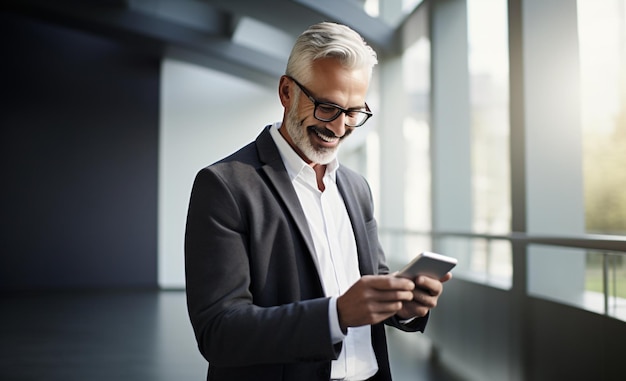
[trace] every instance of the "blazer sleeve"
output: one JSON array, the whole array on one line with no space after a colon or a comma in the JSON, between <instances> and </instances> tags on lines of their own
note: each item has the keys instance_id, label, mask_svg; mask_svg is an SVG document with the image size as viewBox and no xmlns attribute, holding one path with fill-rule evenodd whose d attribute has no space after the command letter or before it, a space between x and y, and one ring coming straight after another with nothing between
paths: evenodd
<instances>
[{"instance_id":1,"label":"blazer sleeve","mask_svg":"<svg viewBox=\"0 0 626 381\"><path fill-rule=\"evenodd\" d=\"M331 343L328 315L329 300L325 298L297 301L278 306L264 307L253 304L253 296L250 291L250 243L246 212L218 171L207 167L198 173L194 182L189 205L185 237L185 262L187 301L189 314L200 351L209 362L216 366L241 366L295 362L331 360L338 356L340 347Z\"/></svg>"}]
</instances>

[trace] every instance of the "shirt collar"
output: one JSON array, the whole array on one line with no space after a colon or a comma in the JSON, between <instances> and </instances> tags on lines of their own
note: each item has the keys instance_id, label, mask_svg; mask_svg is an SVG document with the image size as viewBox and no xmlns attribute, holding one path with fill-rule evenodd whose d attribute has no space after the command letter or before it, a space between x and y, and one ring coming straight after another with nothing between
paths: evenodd
<instances>
[{"instance_id":1,"label":"shirt collar","mask_svg":"<svg viewBox=\"0 0 626 381\"><path fill-rule=\"evenodd\" d=\"M278 149L284 164L291 179L295 179L307 166L311 171L313 170L298 154L289 144L280 133L279 130L281 127L282 122L275 122L270 129L270 133ZM336 157L327 165L325 176L330 176L334 182L336 179L336 172L339 167L339 163Z\"/></svg>"}]
</instances>

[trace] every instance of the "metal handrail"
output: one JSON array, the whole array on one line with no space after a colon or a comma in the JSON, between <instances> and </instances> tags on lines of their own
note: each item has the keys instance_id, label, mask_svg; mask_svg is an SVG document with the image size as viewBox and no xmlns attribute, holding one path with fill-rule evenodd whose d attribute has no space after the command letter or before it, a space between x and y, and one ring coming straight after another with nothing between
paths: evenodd
<instances>
[{"instance_id":1,"label":"metal handrail","mask_svg":"<svg viewBox=\"0 0 626 381\"><path fill-rule=\"evenodd\" d=\"M418 235L422 236L443 237L452 237L495 240L507 240L512 242L516 242L530 244L538 244L554 246L612 251L620 252L626 256L626 236L601 235L597 234L586 234L574 236L558 236L542 235L514 232L507 234L495 234L475 233L452 231L418 231L405 229L387 228L380 228L379 231L384 234Z\"/></svg>"},{"instance_id":2,"label":"metal handrail","mask_svg":"<svg viewBox=\"0 0 626 381\"><path fill-rule=\"evenodd\" d=\"M605 251L610 251L614 255L626 255L626 236L590 234L586 234L574 236L558 236L540 235L517 232L513 232L508 234L496 234L474 233L451 231L418 231L405 229L389 228L380 228L379 231L383 234L428 236L437 238L448 237L466 238L470 239L503 240L527 245L534 244L604 251L602 265L604 310L605 314L609 314L609 286L608 282L609 274L609 265L608 263L609 257ZM613 273L613 287L615 293L616 283L616 277Z\"/></svg>"}]
</instances>

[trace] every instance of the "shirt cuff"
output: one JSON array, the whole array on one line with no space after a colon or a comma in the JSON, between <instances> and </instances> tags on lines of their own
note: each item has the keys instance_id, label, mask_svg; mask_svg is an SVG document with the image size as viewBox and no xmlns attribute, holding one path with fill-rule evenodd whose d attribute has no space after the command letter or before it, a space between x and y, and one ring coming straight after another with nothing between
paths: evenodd
<instances>
[{"instance_id":1,"label":"shirt cuff","mask_svg":"<svg viewBox=\"0 0 626 381\"><path fill-rule=\"evenodd\" d=\"M333 344L336 344L344 340L346 336L342 331L339 322L338 314L337 309L337 297L335 296L330 298L329 305L329 312L328 314L331 338Z\"/></svg>"},{"instance_id":2,"label":"shirt cuff","mask_svg":"<svg viewBox=\"0 0 626 381\"><path fill-rule=\"evenodd\" d=\"M415 320L417 318L415 317L411 317L413 318L405 319L398 319L399 323L403 324L404 325L408 324Z\"/></svg>"}]
</instances>

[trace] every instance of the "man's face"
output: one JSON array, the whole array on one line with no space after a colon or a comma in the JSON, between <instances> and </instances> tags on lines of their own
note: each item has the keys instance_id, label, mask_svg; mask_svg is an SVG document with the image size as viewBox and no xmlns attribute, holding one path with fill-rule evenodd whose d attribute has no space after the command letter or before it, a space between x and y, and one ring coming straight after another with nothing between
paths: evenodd
<instances>
[{"instance_id":1,"label":"man's face","mask_svg":"<svg viewBox=\"0 0 626 381\"><path fill-rule=\"evenodd\" d=\"M327 164L335 158L340 142L352 132L354 128L345 126L345 114L341 114L338 118L330 122L323 122L314 118L314 103L301 91L298 96L291 99L291 103L286 105L284 125L287 134L286 139L304 160L311 164ZM364 107L369 81L369 74L364 70L350 70L343 68L335 59L323 59L314 62L312 66L312 80L302 84L318 102L329 102L346 108L353 108ZM298 87L292 80L290 86Z\"/></svg>"}]
</instances>

